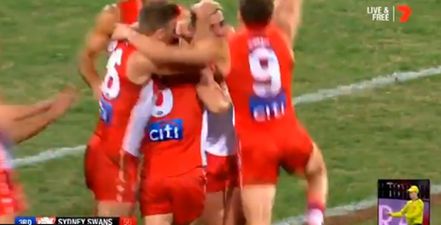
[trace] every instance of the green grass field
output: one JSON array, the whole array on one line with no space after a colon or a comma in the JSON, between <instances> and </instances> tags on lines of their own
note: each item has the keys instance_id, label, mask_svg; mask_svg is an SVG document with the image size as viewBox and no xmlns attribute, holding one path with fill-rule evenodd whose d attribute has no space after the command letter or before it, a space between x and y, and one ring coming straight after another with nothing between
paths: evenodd
<instances>
[{"instance_id":1,"label":"green grass field","mask_svg":"<svg viewBox=\"0 0 441 225\"><path fill-rule=\"evenodd\" d=\"M377 178L430 178L434 184L441 184L439 157L441 140L438 136L441 132L440 120L441 108L439 104L441 77L432 77L322 102L298 106L298 115L323 150L329 168L330 182L329 206L334 206L358 201L375 194ZM305 2L303 23L295 48L297 64L295 74L295 95L312 92L322 88L330 88L397 71L407 71L441 65L441 35L439 11L441 7L440 0L377 1L311 0ZM82 99L68 115L39 136L19 147L15 157L25 157L52 148L85 144L96 121L97 105L91 97L91 93L78 77L76 66L76 56L86 32L91 25L95 14L111 0L34 0L30 1L2 0L0 11L0 93L15 102L30 102L53 94L67 83L74 83L82 86ZM30 203L27 215L89 215L92 211L91 200L83 182L82 155L75 155L19 169L19 178L24 187ZM281 176L275 211L275 220L301 214L304 208L303 186L299 179ZM391 6L397 3L408 3L413 9L413 15L407 24L372 22L366 12L366 6ZM235 17L235 1L225 1L224 7L229 20L233 22ZM435 224L441 223L441 218L433 215ZM418 161L409 169L409 160ZM438 207L433 213L441 215Z\"/></svg>"}]
</instances>

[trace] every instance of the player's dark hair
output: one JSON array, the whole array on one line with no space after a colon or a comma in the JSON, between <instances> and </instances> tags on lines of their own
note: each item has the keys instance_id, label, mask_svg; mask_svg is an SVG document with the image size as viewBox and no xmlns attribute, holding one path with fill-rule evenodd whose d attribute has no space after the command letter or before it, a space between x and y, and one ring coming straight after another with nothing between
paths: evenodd
<instances>
[{"instance_id":1,"label":"player's dark hair","mask_svg":"<svg viewBox=\"0 0 441 225\"><path fill-rule=\"evenodd\" d=\"M164 2L152 2L141 9L138 21L139 21L139 31L145 34L151 34L158 30L158 29L166 27L170 21L178 16L180 12L178 5L170 3Z\"/></svg>"},{"instance_id":2,"label":"player's dark hair","mask_svg":"<svg viewBox=\"0 0 441 225\"><path fill-rule=\"evenodd\" d=\"M239 8L240 14L245 25L266 25L270 22L274 8L274 0L239 0Z\"/></svg>"}]
</instances>

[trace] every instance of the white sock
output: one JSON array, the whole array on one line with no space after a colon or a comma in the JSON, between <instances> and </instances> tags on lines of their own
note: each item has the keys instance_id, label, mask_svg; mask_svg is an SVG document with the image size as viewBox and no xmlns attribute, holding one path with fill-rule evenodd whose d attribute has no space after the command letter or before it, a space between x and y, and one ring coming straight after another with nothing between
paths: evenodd
<instances>
[{"instance_id":1,"label":"white sock","mask_svg":"<svg viewBox=\"0 0 441 225\"><path fill-rule=\"evenodd\" d=\"M306 219L307 219L307 224L310 225L324 225L324 216L323 212L319 209L310 209L308 212Z\"/></svg>"}]
</instances>

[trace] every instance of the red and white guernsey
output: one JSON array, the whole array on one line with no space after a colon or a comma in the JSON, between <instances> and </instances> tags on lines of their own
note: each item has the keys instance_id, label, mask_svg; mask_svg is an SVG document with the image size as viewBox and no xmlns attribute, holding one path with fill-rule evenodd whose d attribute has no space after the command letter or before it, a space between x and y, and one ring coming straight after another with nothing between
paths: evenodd
<instances>
[{"instance_id":1,"label":"red and white guernsey","mask_svg":"<svg viewBox=\"0 0 441 225\"><path fill-rule=\"evenodd\" d=\"M266 28L240 29L230 40L232 70L227 79L227 82L235 110L235 120L237 131L240 133L245 130L250 131L257 128L262 129L273 128L290 125L286 122L291 122L295 117L291 97L291 91L292 73L294 65L291 50L287 46L278 28L270 23ZM280 130L277 132L284 132Z\"/></svg>"},{"instance_id":2,"label":"red and white guernsey","mask_svg":"<svg viewBox=\"0 0 441 225\"><path fill-rule=\"evenodd\" d=\"M204 147L205 151L213 155L220 156L230 156L236 154L236 135L233 118L234 113L232 108L226 112L221 114L217 114L211 113L207 110L205 110L204 115L204 122L207 130L205 139L204 143Z\"/></svg>"},{"instance_id":3,"label":"red and white guernsey","mask_svg":"<svg viewBox=\"0 0 441 225\"><path fill-rule=\"evenodd\" d=\"M145 130L146 140L143 151L145 155L145 160L148 164L146 171L149 176L173 176L183 174L204 165L204 156L202 147L204 134L206 129L203 125L203 110L196 93L195 82L183 82L175 80L171 79L155 81L156 91L155 90L156 100L149 122Z\"/></svg>"},{"instance_id":4,"label":"red and white guernsey","mask_svg":"<svg viewBox=\"0 0 441 225\"><path fill-rule=\"evenodd\" d=\"M137 22L138 18L139 12L142 6L142 4L141 0L123 0L118 3L118 5L120 12L120 22L125 24L129 24L129 25L134 23Z\"/></svg>"},{"instance_id":5,"label":"red and white guernsey","mask_svg":"<svg viewBox=\"0 0 441 225\"><path fill-rule=\"evenodd\" d=\"M0 171L6 170L7 171L11 170L13 167L12 159L11 154L11 147L12 145L6 136L4 136L0 131Z\"/></svg>"},{"instance_id":6,"label":"red and white guernsey","mask_svg":"<svg viewBox=\"0 0 441 225\"><path fill-rule=\"evenodd\" d=\"M120 17L120 23L131 25L137 22L139 14L140 11L142 7L142 3L141 0L123 0L116 4L107 5L105 9L104 8L105 11L107 7L118 7L118 9ZM114 49L118 43L119 42L114 40L109 43L107 49L110 54Z\"/></svg>"},{"instance_id":7,"label":"red and white guernsey","mask_svg":"<svg viewBox=\"0 0 441 225\"><path fill-rule=\"evenodd\" d=\"M153 101L153 82L151 81L145 85L140 85L132 83L127 76L127 62L131 54L135 51L134 47L125 42L121 42L115 48L108 60L107 67L107 73L101 88L102 92L102 96L100 100L100 117L105 126L104 137L106 141L105 151L111 154L116 154L121 148L135 156L139 156L139 148L142 140L144 127L149 118Z\"/></svg>"}]
</instances>

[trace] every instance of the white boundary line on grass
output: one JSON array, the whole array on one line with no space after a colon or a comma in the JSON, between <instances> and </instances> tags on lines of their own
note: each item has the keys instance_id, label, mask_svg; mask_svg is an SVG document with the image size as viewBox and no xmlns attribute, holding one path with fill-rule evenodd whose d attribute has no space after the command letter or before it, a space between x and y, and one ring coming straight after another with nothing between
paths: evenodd
<instances>
[{"instance_id":1,"label":"white boundary line on grass","mask_svg":"<svg viewBox=\"0 0 441 225\"><path fill-rule=\"evenodd\" d=\"M295 105L318 102L340 96L349 95L370 89L379 88L396 83L404 82L408 81L441 74L441 65L417 71L401 72L396 72L391 74L375 77L371 79L347 85L338 86L338 87L330 89L322 89L309 94L305 94L295 98L294 99ZM35 155L12 160L15 166L20 167L30 165L40 164L54 159L61 158L71 155L83 152L85 147L84 145L79 145L81 146L56 148L45 151ZM332 208L327 211L327 216L346 215L357 210L375 206L376 202L373 198L370 198L362 201ZM303 220L303 216L297 216L288 218L274 224L275 225L291 225L301 223ZM432 193L441 193L441 185L434 185L432 188Z\"/></svg>"}]
</instances>

